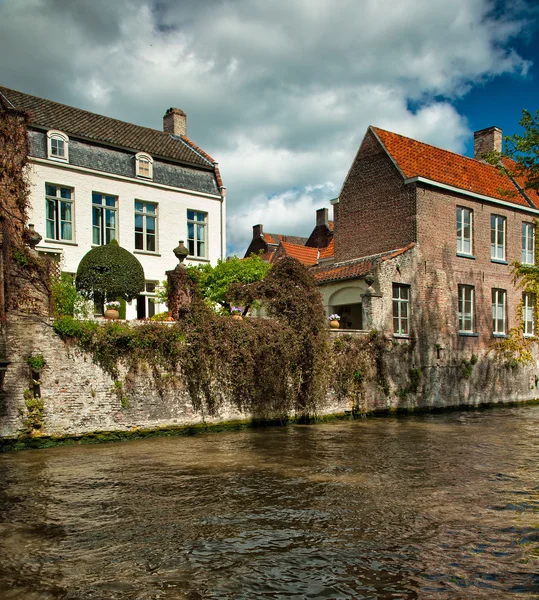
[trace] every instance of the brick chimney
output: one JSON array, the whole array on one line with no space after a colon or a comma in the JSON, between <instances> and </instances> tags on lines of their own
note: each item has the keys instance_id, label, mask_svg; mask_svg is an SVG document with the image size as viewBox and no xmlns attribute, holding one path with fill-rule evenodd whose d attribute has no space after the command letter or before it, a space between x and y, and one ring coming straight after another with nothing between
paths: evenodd
<instances>
[{"instance_id":1,"label":"brick chimney","mask_svg":"<svg viewBox=\"0 0 539 600\"><path fill-rule=\"evenodd\" d=\"M166 112L163 118L163 132L177 136L186 135L186 115L180 108L169 108Z\"/></svg>"},{"instance_id":2,"label":"brick chimney","mask_svg":"<svg viewBox=\"0 0 539 600\"><path fill-rule=\"evenodd\" d=\"M328 209L326 208L321 208L316 211L316 225L317 227L321 226L325 226L328 227L329 225L328 213Z\"/></svg>"},{"instance_id":3,"label":"brick chimney","mask_svg":"<svg viewBox=\"0 0 539 600\"><path fill-rule=\"evenodd\" d=\"M253 240L258 238L262 237L263 233L263 226L262 224L258 224L253 226Z\"/></svg>"},{"instance_id":4,"label":"brick chimney","mask_svg":"<svg viewBox=\"0 0 539 600\"><path fill-rule=\"evenodd\" d=\"M502 151L502 130L499 128L494 126L474 132L474 158L477 160L483 160L484 155L493 151L500 152Z\"/></svg>"}]
</instances>

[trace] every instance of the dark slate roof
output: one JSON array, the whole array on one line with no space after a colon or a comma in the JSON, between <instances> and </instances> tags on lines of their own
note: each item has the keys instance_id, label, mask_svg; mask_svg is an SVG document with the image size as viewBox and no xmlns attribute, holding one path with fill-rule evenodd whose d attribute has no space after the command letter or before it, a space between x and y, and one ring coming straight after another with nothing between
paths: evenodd
<instances>
[{"instance_id":1,"label":"dark slate roof","mask_svg":"<svg viewBox=\"0 0 539 600\"><path fill-rule=\"evenodd\" d=\"M174 136L161 131L129 123L27 94L0 86L0 92L16 109L25 111L29 114L31 126L60 130L71 136L89 139L119 147L131 149L136 152L146 152L153 156L205 167L213 167L214 160L185 136Z\"/></svg>"},{"instance_id":2,"label":"dark slate roof","mask_svg":"<svg viewBox=\"0 0 539 600\"><path fill-rule=\"evenodd\" d=\"M282 241L290 243L296 245L305 245L308 239L309 238L304 237L271 233L264 232L263 237L264 241L269 244L274 244L278 245Z\"/></svg>"}]
</instances>

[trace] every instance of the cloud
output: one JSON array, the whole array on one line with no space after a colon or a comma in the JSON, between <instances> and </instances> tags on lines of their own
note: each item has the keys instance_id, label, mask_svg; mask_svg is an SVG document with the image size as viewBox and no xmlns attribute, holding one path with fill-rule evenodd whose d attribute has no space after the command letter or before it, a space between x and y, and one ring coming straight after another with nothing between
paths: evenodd
<instances>
[{"instance_id":1,"label":"cloud","mask_svg":"<svg viewBox=\"0 0 539 600\"><path fill-rule=\"evenodd\" d=\"M188 114L188 135L219 161L228 192L229 240L236 251L249 242L251 225L260 222L291 232L307 234L314 220L314 210L327 202L339 189L367 126L373 124L456 151L462 151L469 132L466 121L450 103L468 92L471 87L505 73L525 76L530 65L513 48L512 41L530 32L526 28L527 2L496 3L486 0L296 0L182 0L95 0L91 3L80 0L19 0L0 4L0 80L4 85L143 125L160 128L162 115L168 106L179 106Z\"/></svg>"}]
</instances>

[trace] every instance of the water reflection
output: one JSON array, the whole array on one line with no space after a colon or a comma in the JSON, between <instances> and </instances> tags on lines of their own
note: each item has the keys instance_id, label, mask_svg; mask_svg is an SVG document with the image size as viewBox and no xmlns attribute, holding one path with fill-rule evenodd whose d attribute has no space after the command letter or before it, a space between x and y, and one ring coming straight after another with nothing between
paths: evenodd
<instances>
[{"instance_id":1,"label":"water reflection","mask_svg":"<svg viewBox=\"0 0 539 600\"><path fill-rule=\"evenodd\" d=\"M539 476L539 407L387 420L370 420L183 438L158 439L128 443L0 454L0 599L128 599L265 598L400 599L539 598Z\"/></svg>"}]
</instances>

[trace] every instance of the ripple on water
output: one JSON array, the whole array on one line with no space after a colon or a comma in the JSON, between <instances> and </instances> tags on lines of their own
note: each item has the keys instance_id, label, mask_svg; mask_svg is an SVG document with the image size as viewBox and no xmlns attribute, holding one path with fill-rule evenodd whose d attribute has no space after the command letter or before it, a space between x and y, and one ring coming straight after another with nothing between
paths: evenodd
<instances>
[{"instance_id":1,"label":"ripple on water","mask_svg":"<svg viewBox=\"0 0 539 600\"><path fill-rule=\"evenodd\" d=\"M294 427L188 438L153 439L134 443L53 449L0 455L0 599L125 600L296 598L440 600L511 598L534 599L539 596L539 484L537 470L539 455L539 407L342 423L309 427Z\"/></svg>"}]
</instances>

